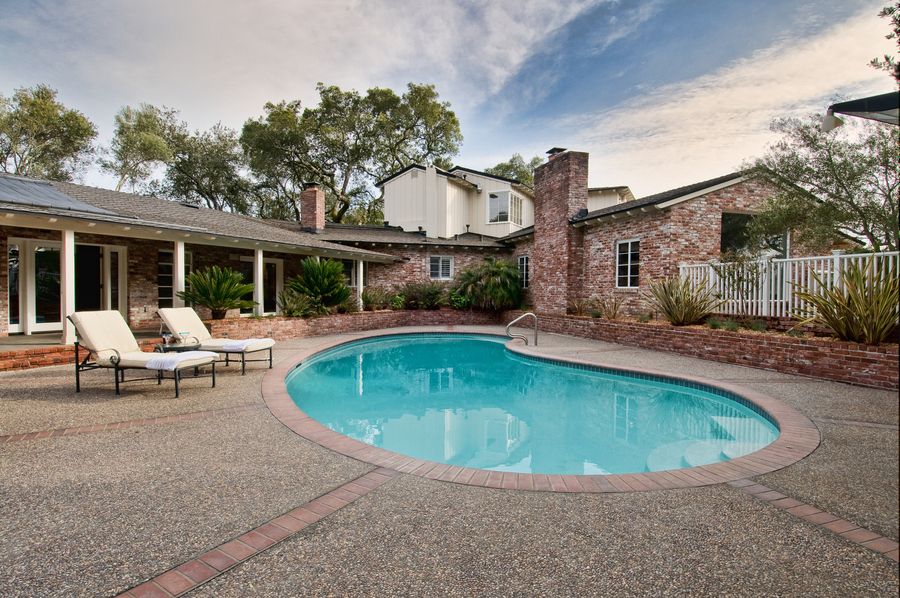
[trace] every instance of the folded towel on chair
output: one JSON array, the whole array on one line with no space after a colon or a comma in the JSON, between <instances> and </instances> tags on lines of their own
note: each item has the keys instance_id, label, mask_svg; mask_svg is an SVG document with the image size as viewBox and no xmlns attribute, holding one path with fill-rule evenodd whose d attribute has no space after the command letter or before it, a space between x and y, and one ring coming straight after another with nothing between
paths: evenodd
<instances>
[{"instance_id":1,"label":"folded towel on chair","mask_svg":"<svg viewBox=\"0 0 900 598\"><path fill-rule=\"evenodd\" d=\"M166 353L160 353L158 357L155 356L148 360L145 367L152 370L160 370L175 371L182 362L204 358L217 358L216 353L208 351L186 351L177 353L172 352Z\"/></svg>"},{"instance_id":2,"label":"folded towel on chair","mask_svg":"<svg viewBox=\"0 0 900 598\"><path fill-rule=\"evenodd\" d=\"M247 349L251 345L258 342L268 340L266 339L250 338L252 339L234 340L230 340L222 345L222 350L229 352L241 352Z\"/></svg>"}]
</instances>

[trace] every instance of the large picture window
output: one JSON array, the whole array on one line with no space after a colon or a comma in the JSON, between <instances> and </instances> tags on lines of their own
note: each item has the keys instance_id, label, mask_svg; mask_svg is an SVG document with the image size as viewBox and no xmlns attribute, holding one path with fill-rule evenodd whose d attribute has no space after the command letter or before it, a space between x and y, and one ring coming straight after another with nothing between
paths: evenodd
<instances>
[{"instance_id":1,"label":"large picture window","mask_svg":"<svg viewBox=\"0 0 900 598\"><path fill-rule=\"evenodd\" d=\"M626 240L617 243L616 274L616 287L621 288L637 288L639 283L640 253L639 240Z\"/></svg>"},{"instance_id":2,"label":"large picture window","mask_svg":"<svg viewBox=\"0 0 900 598\"><path fill-rule=\"evenodd\" d=\"M523 201L521 197L508 191L497 191L488 194L489 223L494 223L511 222L521 225L522 223Z\"/></svg>"},{"instance_id":3,"label":"large picture window","mask_svg":"<svg viewBox=\"0 0 900 598\"><path fill-rule=\"evenodd\" d=\"M429 261L430 278L433 280L452 280L453 276L453 258L450 256L430 256Z\"/></svg>"}]
</instances>

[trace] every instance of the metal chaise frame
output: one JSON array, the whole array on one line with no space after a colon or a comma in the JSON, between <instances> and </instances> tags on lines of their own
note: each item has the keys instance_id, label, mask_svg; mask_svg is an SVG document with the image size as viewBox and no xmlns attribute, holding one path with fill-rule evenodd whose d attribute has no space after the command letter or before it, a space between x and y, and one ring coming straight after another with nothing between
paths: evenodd
<instances>
[{"instance_id":1,"label":"metal chaise frame","mask_svg":"<svg viewBox=\"0 0 900 598\"><path fill-rule=\"evenodd\" d=\"M115 385L115 396L121 396L120 385L126 382L124 372L128 369L146 370L147 368L139 367L119 366L121 359L121 354L117 349L109 348L95 349L84 345L87 353L82 361L80 354L80 348L82 344L78 339L78 328L69 316L66 317L72 324L76 332L75 349L75 367L76 393L81 393L81 386L80 382L81 372L99 369L112 369L114 373ZM92 355L98 355L102 351L112 351L116 354L110 357L110 361L113 365L112 367L101 365L91 359ZM208 364L212 366L211 373L202 375L198 374L199 366L194 366L195 373L194 377L212 377L212 388L216 387L216 360ZM162 370L156 370L156 376L135 378L129 379L128 382L132 382L148 380L156 380L159 386L165 377ZM181 371L177 369L172 372L175 385L175 399L180 398L180 389Z\"/></svg>"},{"instance_id":2,"label":"metal chaise frame","mask_svg":"<svg viewBox=\"0 0 900 598\"><path fill-rule=\"evenodd\" d=\"M241 355L241 371L244 376L246 372L246 364L256 362L268 362L269 369L273 368L273 346L266 349L259 349L255 351L230 351L214 348L201 349L201 342L194 336L187 336L182 338L182 345L191 347L185 341L192 339L199 350L207 350L211 352L225 354L225 360L218 360L218 363L225 363L226 367L230 366L230 355ZM257 353L262 351L268 351L268 358L264 357L260 359L247 359L247 353Z\"/></svg>"}]
</instances>

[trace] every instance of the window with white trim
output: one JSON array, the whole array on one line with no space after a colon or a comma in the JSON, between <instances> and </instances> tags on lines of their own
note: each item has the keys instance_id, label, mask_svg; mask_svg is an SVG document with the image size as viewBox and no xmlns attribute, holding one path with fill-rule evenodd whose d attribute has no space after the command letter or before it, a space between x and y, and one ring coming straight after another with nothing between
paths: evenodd
<instances>
[{"instance_id":1,"label":"window with white trim","mask_svg":"<svg viewBox=\"0 0 900 598\"><path fill-rule=\"evenodd\" d=\"M616 288L637 288L639 285L639 275L640 259L639 240L633 240L619 241L616 246Z\"/></svg>"},{"instance_id":2,"label":"window with white trim","mask_svg":"<svg viewBox=\"0 0 900 598\"><path fill-rule=\"evenodd\" d=\"M158 289L158 308L168 308L173 307L175 295L174 288L174 252L170 250L159 250L158 255L158 273L157 277ZM191 252L185 251L185 276L189 275L192 270L192 256Z\"/></svg>"},{"instance_id":3,"label":"window with white trim","mask_svg":"<svg viewBox=\"0 0 900 598\"><path fill-rule=\"evenodd\" d=\"M518 256L518 266L519 280L522 288L528 288L530 275L529 268L529 256Z\"/></svg>"},{"instance_id":4,"label":"window with white trim","mask_svg":"<svg viewBox=\"0 0 900 598\"><path fill-rule=\"evenodd\" d=\"M523 201L521 197L508 191L496 191L488 193L488 222L493 223L512 222L519 225L522 225Z\"/></svg>"},{"instance_id":5,"label":"window with white trim","mask_svg":"<svg viewBox=\"0 0 900 598\"><path fill-rule=\"evenodd\" d=\"M452 256L429 256L429 264L430 278L433 280L452 280L453 276L453 260Z\"/></svg>"}]
</instances>

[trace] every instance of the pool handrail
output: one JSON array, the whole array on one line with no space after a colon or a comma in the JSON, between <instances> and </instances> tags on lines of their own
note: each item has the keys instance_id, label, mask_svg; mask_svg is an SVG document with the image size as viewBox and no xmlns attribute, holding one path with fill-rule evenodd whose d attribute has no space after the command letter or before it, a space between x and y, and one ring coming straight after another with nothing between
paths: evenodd
<instances>
[{"instance_id":1,"label":"pool handrail","mask_svg":"<svg viewBox=\"0 0 900 598\"><path fill-rule=\"evenodd\" d=\"M506 335L510 338L523 340L527 346L529 344L526 336L521 334L513 333L510 330L511 327L520 321L528 317L534 318L534 346L538 346L538 319L535 313L531 312L526 312L513 320L506 325Z\"/></svg>"}]
</instances>

